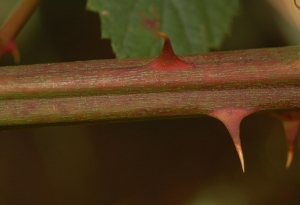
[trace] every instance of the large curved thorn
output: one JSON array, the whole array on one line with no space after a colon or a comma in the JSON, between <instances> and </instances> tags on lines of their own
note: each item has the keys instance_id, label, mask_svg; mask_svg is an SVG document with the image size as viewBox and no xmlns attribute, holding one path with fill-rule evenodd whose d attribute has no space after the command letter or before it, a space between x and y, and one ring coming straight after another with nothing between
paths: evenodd
<instances>
[{"instance_id":1,"label":"large curved thorn","mask_svg":"<svg viewBox=\"0 0 300 205\"><path fill-rule=\"evenodd\" d=\"M240 160L243 172L245 172L245 166L243 154L240 137L240 124L243 118L244 118L248 115L254 112L254 110L245 109L239 108L225 108L216 110L210 112L209 115L218 119L223 122L230 134L237 152Z\"/></svg>"},{"instance_id":2,"label":"large curved thorn","mask_svg":"<svg viewBox=\"0 0 300 205\"><path fill-rule=\"evenodd\" d=\"M275 116L282 122L283 126L287 141L287 155L286 168L289 168L292 162L294 154L294 147L297 134L299 129L300 123L300 112L298 111L291 111L287 112L281 112L275 113Z\"/></svg>"}]
</instances>

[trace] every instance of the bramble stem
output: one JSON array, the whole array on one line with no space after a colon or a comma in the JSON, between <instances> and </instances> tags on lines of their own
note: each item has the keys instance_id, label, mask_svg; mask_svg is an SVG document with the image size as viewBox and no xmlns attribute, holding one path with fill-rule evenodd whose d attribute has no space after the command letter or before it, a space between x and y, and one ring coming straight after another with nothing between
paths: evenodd
<instances>
[{"instance_id":1,"label":"bramble stem","mask_svg":"<svg viewBox=\"0 0 300 205\"><path fill-rule=\"evenodd\" d=\"M194 65L187 70L169 71L159 71L143 66L153 60L148 58L138 59L89 61L53 64L0 67L0 126L6 126L35 125L53 123L72 123L110 120L123 120L149 118L194 116L206 114L211 111L222 108L242 108L262 110L300 110L300 46L288 47L212 53L186 56L180 58Z\"/></svg>"}]
</instances>

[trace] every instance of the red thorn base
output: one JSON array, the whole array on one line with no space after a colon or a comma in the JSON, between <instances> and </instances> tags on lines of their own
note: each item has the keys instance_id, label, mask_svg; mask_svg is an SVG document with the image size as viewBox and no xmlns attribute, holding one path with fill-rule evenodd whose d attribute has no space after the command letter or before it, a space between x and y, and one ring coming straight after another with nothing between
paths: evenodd
<instances>
[{"instance_id":1,"label":"red thorn base","mask_svg":"<svg viewBox=\"0 0 300 205\"><path fill-rule=\"evenodd\" d=\"M14 40L13 42L12 40L8 42L0 51L0 57L1 57L7 53L12 53L14 60L15 63L19 63L20 61L20 55L19 51L14 42Z\"/></svg>"},{"instance_id":2,"label":"red thorn base","mask_svg":"<svg viewBox=\"0 0 300 205\"><path fill-rule=\"evenodd\" d=\"M240 124L243 119L244 118L255 111L255 110L244 109L240 108L225 108L216 110L210 112L209 115L218 119L222 122L223 122L230 134L233 141L239 157L241 164L243 172L245 172L244 158L241 144L240 135Z\"/></svg>"},{"instance_id":3,"label":"red thorn base","mask_svg":"<svg viewBox=\"0 0 300 205\"><path fill-rule=\"evenodd\" d=\"M169 38L165 33L159 32L158 34L163 37L165 42L164 43L161 54L158 57L158 58L146 65L146 67L150 67L155 70L162 71L172 71L185 70L192 66L188 63L180 59L176 56L174 52Z\"/></svg>"}]
</instances>

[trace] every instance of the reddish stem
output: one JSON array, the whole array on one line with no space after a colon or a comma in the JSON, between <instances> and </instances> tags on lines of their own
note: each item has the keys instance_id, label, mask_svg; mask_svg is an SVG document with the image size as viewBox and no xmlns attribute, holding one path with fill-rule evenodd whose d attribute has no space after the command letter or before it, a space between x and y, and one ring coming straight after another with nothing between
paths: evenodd
<instances>
[{"instance_id":1,"label":"reddish stem","mask_svg":"<svg viewBox=\"0 0 300 205\"><path fill-rule=\"evenodd\" d=\"M217 109L227 108L263 110L300 110L300 46L213 53L179 57L184 61L194 66L184 70L177 70L170 72L155 70L145 65L154 60L149 58L137 59L91 61L67 63L6 67L0 68L0 126L22 125L66 122L71 123L104 120L114 120L137 119L155 117L174 117L207 114Z\"/></svg>"}]
</instances>

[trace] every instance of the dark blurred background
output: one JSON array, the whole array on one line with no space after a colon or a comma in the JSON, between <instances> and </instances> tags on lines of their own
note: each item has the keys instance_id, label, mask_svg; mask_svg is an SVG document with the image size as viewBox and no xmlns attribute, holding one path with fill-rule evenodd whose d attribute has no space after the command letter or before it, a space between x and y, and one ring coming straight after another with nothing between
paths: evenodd
<instances>
[{"instance_id":1,"label":"dark blurred background","mask_svg":"<svg viewBox=\"0 0 300 205\"><path fill-rule=\"evenodd\" d=\"M240 163L231 139L224 125L214 118L206 117L183 119L152 120L137 122L107 123L87 125L60 126L4 131L0 132L0 204L66 204L143 205L202 205L293 204L300 204L299 146L297 141L295 157L290 169L285 170L285 164L287 148L283 128L279 121L266 113L252 115L244 119L241 125L241 137L246 165L246 173L242 173ZM86 0L44 0L17 38L17 42L21 55L21 64L31 64L114 58L109 40L100 39L100 23L98 14L85 10ZM289 25L290 31L297 31L265 1L255 0L242 2L240 14L234 20L231 34L227 36L221 50L230 50L282 46L289 45L297 40L287 38L280 25ZM18 0L10 1L0 0L0 24L4 21ZM0 61L0 66L14 65L12 56L6 55Z\"/></svg>"}]
</instances>

